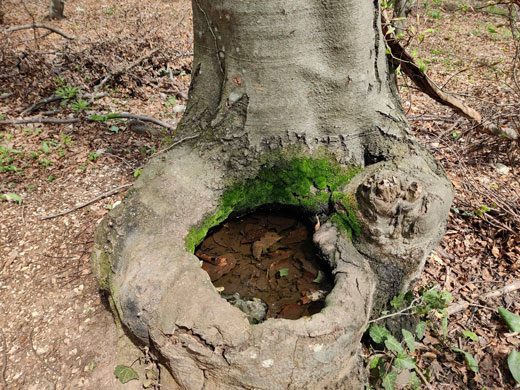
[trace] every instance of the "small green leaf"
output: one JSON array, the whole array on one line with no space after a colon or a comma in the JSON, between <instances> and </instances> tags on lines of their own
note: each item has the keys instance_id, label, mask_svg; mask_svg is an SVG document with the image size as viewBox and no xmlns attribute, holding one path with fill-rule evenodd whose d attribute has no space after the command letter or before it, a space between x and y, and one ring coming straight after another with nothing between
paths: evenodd
<instances>
[{"instance_id":1,"label":"small green leaf","mask_svg":"<svg viewBox=\"0 0 520 390\"><path fill-rule=\"evenodd\" d=\"M408 355L404 351L398 355L394 362L395 367L399 370L407 369L410 370L415 369L415 363L413 359L413 358Z\"/></svg>"},{"instance_id":2,"label":"small green leaf","mask_svg":"<svg viewBox=\"0 0 520 390\"><path fill-rule=\"evenodd\" d=\"M412 333L405 329L402 329L403 338L408 348L411 352L414 352L415 350L415 339Z\"/></svg>"},{"instance_id":3,"label":"small green leaf","mask_svg":"<svg viewBox=\"0 0 520 390\"><path fill-rule=\"evenodd\" d=\"M92 121L106 121L107 119L107 117L106 116L96 115L91 115L88 119Z\"/></svg>"},{"instance_id":4,"label":"small green leaf","mask_svg":"<svg viewBox=\"0 0 520 390\"><path fill-rule=\"evenodd\" d=\"M471 354L458 348L451 348L451 350L455 352L462 353L464 356L467 363L469 367L473 372L477 373L479 372L478 363Z\"/></svg>"},{"instance_id":5,"label":"small green leaf","mask_svg":"<svg viewBox=\"0 0 520 390\"><path fill-rule=\"evenodd\" d=\"M91 360L89 364L89 370L92 371L93 371L94 367L95 369L94 361Z\"/></svg>"},{"instance_id":6,"label":"small green leaf","mask_svg":"<svg viewBox=\"0 0 520 390\"><path fill-rule=\"evenodd\" d=\"M119 130L118 126L112 125L111 127L110 125L109 131L110 131L116 134L120 131Z\"/></svg>"},{"instance_id":7,"label":"small green leaf","mask_svg":"<svg viewBox=\"0 0 520 390\"><path fill-rule=\"evenodd\" d=\"M397 371L393 370L384 377L382 382L382 386L383 386L385 390L394 390L395 388L395 383L398 375Z\"/></svg>"},{"instance_id":8,"label":"small green leaf","mask_svg":"<svg viewBox=\"0 0 520 390\"><path fill-rule=\"evenodd\" d=\"M514 349L513 349L508 356L507 360L509 369L513 377L517 383L520 383L520 352L519 352Z\"/></svg>"},{"instance_id":9,"label":"small green leaf","mask_svg":"<svg viewBox=\"0 0 520 390\"><path fill-rule=\"evenodd\" d=\"M387 348L391 351L399 353L399 352L403 351L403 347L401 344L393 335L389 334L386 339L384 343L386 347Z\"/></svg>"},{"instance_id":10,"label":"small green leaf","mask_svg":"<svg viewBox=\"0 0 520 390\"><path fill-rule=\"evenodd\" d=\"M106 117L108 119L112 119L117 118L121 115L118 113L109 113L111 114L107 114Z\"/></svg>"},{"instance_id":11,"label":"small green leaf","mask_svg":"<svg viewBox=\"0 0 520 390\"><path fill-rule=\"evenodd\" d=\"M51 152L49 146L47 142L42 142L42 145L40 149L45 153L48 154Z\"/></svg>"},{"instance_id":12,"label":"small green leaf","mask_svg":"<svg viewBox=\"0 0 520 390\"><path fill-rule=\"evenodd\" d=\"M321 283L324 277L324 275L320 269L318 272L318 273L317 277L313 280L313 283Z\"/></svg>"},{"instance_id":13,"label":"small green leaf","mask_svg":"<svg viewBox=\"0 0 520 390\"><path fill-rule=\"evenodd\" d=\"M281 277L286 276L288 275L289 271L289 269L287 268L283 268L279 270L279 274Z\"/></svg>"},{"instance_id":14,"label":"small green leaf","mask_svg":"<svg viewBox=\"0 0 520 390\"><path fill-rule=\"evenodd\" d=\"M443 334L444 338L447 338L448 334L448 320L447 316L444 316L441 321L442 329Z\"/></svg>"},{"instance_id":15,"label":"small green leaf","mask_svg":"<svg viewBox=\"0 0 520 390\"><path fill-rule=\"evenodd\" d=\"M416 327L415 332L418 339L421 340L423 339L425 333L426 327L426 322L422 321L416 325Z\"/></svg>"},{"instance_id":16,"label":"small green leaf","mask_svg":"<svg viewBox=\"0 0 520 390\"><path fill-rule=\"evenodd\" d=\"M390 305L396 310L398 310L404 306L405 300L405 294L400 294L396 296L390 301Z\"/></svg>"},{"instance_id":17,"label":"small green leaf","mask_svg":"<svg viewBox=\"0 0 520 390\"><path fill-rule=\"evenodd\" d=\"M135 379L139 379L138 374L130 367L122 365L118 365L115 369L114 374L119 380L122 384L124 384L130 381Z\"/></svg>"},{"instance_id":18,"label":"small green leaf","mask_svg":"<svg viewBox=\"0 0 520 390\"><path fill-rule=\"evenodd\" d=\"M375 358L371 360L369 367L371 369L375 369L377 367L380 360L381 359L380 356L376 356Z\"/></svg>"},{"instance_id":19,"label":"small green leaf","mask_svg":"<svg viewBox=\"0 0 520 390\"><path fill-rule=\"evenodd\" d=\"M473 332L464 330L462 333L465 338L468 338L474 341L479 341L479 337Z\"/></svg>"},{"instance_id":20,"label":"small green leaf","mask_svg":"<svg viewBox=\"0 0 520 390\"><path fill-rule=\"evenodd\" d=\"M19 205L21 204L23 200L22 200L21 196L18 195L14 193L6 193L8 194L1 195L0 198L9 201L14 201L18 203Z\"/></svg>"},{"instance_id":21,"label":"small green leaf","mask_svg":"<svg viewBox=\"0 0 520 390\"><path fill-rule=\"evenodd\" d=\"M133 175L136 179L137 178L141 175L142 171L141 169L138 169L134 171Z\"/></svg>"},{"instance_id":22,"label":"small green leaf","mask_svg":"<svg viewBox=\"0 0 520 390\"><path fill-rule=\"evenodd\" d=\"M498 308L499 313L509 327L513 332L520 332L520 316L517 315L509 311L502 307Z\"/></svg>"},{"instance_id":23,"label":"small green leaf","mask_svg":"<svg viewBox=\"0 0 520 390\"><path fill-rule=\"evenodd\" d=\"M379 325L372 325L369 332L370 337L371 337L374 342L379 344L383 342L390 334L390 333L386 328L378 326Z\"/></svg>"}]
</instances>

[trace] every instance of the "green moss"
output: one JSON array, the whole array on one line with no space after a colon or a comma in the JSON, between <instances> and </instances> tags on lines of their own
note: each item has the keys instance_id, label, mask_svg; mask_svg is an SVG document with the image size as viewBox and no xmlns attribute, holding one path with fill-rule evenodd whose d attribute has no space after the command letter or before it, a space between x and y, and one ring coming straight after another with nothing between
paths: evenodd
<instances>
[{"instance_id":1,"label":"green moss","mask_svg":"<svg viewBox=\"0 0 520 390\"><path fill-rule=\"evenodd\" d=\"M110 287L111 271L110 257L104 252L101 252L97 260L99 272L99 278L100 288L103 290L109 291Z\"/></svg>"},{"instance_id":2,"label":"green moss","mask_svg":"<svg viewBox=\"0 0 520 390\"><path fill-rule=\"evenodd\" d=\"M298 206L310 213L318 213L321 207L341 198L341 209L334 213L333 219L340 228L347 230L350 237L359 234L359 225L355 217L355 209L350 210L354 204L347 202L345 195L335 191L341 186L347 183L361 170L357 166L346 169L329 156L317 158L296 156L288 158L287 154L280 154L264 165L255 178L231 185L224 193L221 199L220 206L216 213L207 217L200 225L192 228L186 239L186 248L193 253L195 248L205 237L209 229L221 223L233 212L243 212L265 204L276 204Z\"/></svg>"}]
</instances>

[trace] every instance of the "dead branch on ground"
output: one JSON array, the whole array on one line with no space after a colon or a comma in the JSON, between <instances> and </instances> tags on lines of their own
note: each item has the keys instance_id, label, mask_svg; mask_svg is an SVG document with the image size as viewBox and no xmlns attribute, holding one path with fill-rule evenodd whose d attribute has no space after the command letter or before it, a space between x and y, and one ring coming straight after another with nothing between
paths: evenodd
<instances>
[{"instance_id":1,"label":"dead branch on ground","mask_svg":"<svg viewBox=\"0 0 520 390\"><path fill-rule=\"evenodd\" d=\"M77 123L81 121L98 121L92 117L96 116L105 116L105 114L101 113L84 117L66 118L67 119L37 117L24 119L12 119L0 120L0 125L19 124L41 123L52 124L66 124ZM157 119L143 115L139 115L124 112L111 114L107 119L135 119L156 124L157 125L172 131L175 130L175 126Z\"/></svg>"},{"instance_id":2,"label":"dead branch on ground","mask_svg":"<svg viewBox=\"0 0 520 390\"><path fill-rule=\"evenodd\" d=\"M94 198L69 210L59 213L47 216L42 217L41 220L47 220L66 215L73 212L83 208L87 206L100 200L118 193L122 190L127 188L133 185L133 183L128 183L130 184L125 184L117 187Z\"/></svg>"},{"instance_id":3,"label":"dead branch on ground","mask_svg":"<svg viewBox=\"0 0 520 390\"><path fill-rule=\"evenodd\" d=\"M382 12L382 26L386 41L391 53L391 60L396 68L399 67L414 83L420 90L434 100L441 104L449 107L459 114L470 120L474 124L477 131L516 140L520 137L515 130L508 128L503 128L492 123L485 123L482 118L479 112L465 104L453 96L446 93L439 87L422 71L413 58L399 42L393 33L388 29L389 23L387 18L384 12Z\"/></svg>"},{"instance_id":4,"label":"dead branch on ground","mask_svg":"<svg viewBox=\"0 0 520 390\"><path fill-rule=\"evenodd\" d=\"M32 24L11 27L3 31L3 33L9 33L21 30L28 29L32 29L39 28L46 29L63 37L66 39L70 40L74 40L76 38L75 37L67 35L67 34L52 26L47 25L43 24L36 23Z\"/></svg>"}]
</instances>

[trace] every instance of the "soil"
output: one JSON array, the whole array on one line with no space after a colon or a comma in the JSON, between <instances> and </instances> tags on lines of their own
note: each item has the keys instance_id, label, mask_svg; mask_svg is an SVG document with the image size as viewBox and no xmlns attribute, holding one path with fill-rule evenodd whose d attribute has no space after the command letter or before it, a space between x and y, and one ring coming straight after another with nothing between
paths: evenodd
<instances>
[{"instance_id":1,"label":"soil","mask_svg":"<svg viewBox=\"0 0 520 390\"><path fill-rule=\"evenodd\" d=\"M307 224L293 216L277 212L256 212L241 218L227 220L218 229L207 236L195 253L203 262L202 266L209 274L213 283L225 298L235 305L244 300L258 299L256 305L265 306L264 315L249 321L257 323L269 318L296 319L318 313L324 306L324 299L332 287L332 276L323 261L320 261L316 248L312 240L312 232Z\"/></svg>"},{"instance_id":2,"label":"soil","mask_svg":"<svg viewBox=\"0 0 520 390\"><path fill-rule=\"evenodd\" d=\"M0 201L0 374L8 389L115 389L116 326L99 293L88 260L97 223L125 194L118 192L61 217L43 220L43 216L67 211L124 184L131 184L150 155L163 146L161 138L130 131L124 121L70 123L0 126L0 194L17 194L22 200ZM429 373L433 389L458 389L463 388L512 389L515 383L508 371L506 357L513 348L520 349L520 336L510 332L497 313L498 305L520 314L519 291L482 302L478 298L520 278L520 154L517 142L476 132L472 124L417 91L409 80L401 79L399 93L417 139L441 162L455 186L456 196L444 241L428 259L420 285L441 287L452 293L456 303L469 302L472 306L449 317L447 342L429 333L416 353L417 365ZM43 20L48 11L48 0L25 2L5 0L0 3L0 30L31 23L47 23L76 38L71 41L39 29L13 32L0 39L0 115L10 119L33 116L67 118L85 114L71 109L72 102L54 102L22 115L25 110L65 85L91 94L107 75L137 61L136 66L111 78L101 90L108 95L88 102L93 111L128 112L159 118L175 126L181 113L190 78L192 42L190 1L118 1L68 0L65 7L66 19L58 21ZM409 49L415 50L432 80L480 112L485 120L520 131L518 115L520 90L513 76L515 49L505 5L491 5L477 0L460 5L448 0L419 3L408 20L415 26ZM479 363L479 374L470 371L461 356L449 349L454 345L472 354ZM478 343L462 336L464 330L474 331L479 337ZM175 132L164 132L175 140Z\"/></svg>"}]
</instances>

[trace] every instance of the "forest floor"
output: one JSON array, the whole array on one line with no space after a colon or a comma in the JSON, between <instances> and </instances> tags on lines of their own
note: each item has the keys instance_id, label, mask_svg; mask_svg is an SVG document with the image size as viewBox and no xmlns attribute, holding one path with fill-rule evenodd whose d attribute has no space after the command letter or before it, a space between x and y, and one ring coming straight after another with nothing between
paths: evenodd
<instances>
[{"instance_id":1,"label":"forest floor","mask_svg":"<svg viewBox=\"0 0 520 390\"><path fill-rule=\"evenodd\" d=\"M114 389L117 383L113 373L116 363L116 326L92 274L89 262L95 228L105 214L122 198L124 189L136 179L144 162L168 140L177 140L173 129L155 136L130 130L124 119L56 124L0 125L0 195L7 195L0 205L0 383L10 389ZM71 119L95 112L127 112L153 117L175 126L182 113L190 79L192 51L191 10L188 0L66 1L66 20L46 21L48 0L25 1L4 0L0 7L0 120L35 117ZM520 154L518 142L477 132L471 123L417 91L407 79L399 79L402 102L418 140L441 162L455 186L456 195L445 237L427 261L421 285L442 287L453 295L455 303L468 302L470 307L449 316L447 341L429 333L423 342L425 349L417 354L417 364L429 374L432 389L511 389L515 386L505 361L510 350L520 348L520 335L510 332L496 311L500 305L515 313L520 313L519 291L483 301L483 295L520 279ZM436 83L482 113L485 120L520 131L520 89L511 74L516 53L505 6L467 7L441 0L421 4L409 17L416 30L409 48ZM9 28L32 23L47 23L76 38L72 41L42 29L1 32ZM462 357L448 347L457 347L472 354L479 363L479 374L469 370ZM112 191L109 195L67 214L47 219L43 217L67 211ZM58 94L68 98L32 107L38 100ZM478 342L461 336L464 330L478 334Z\"/></svg>"}]
</instances>

